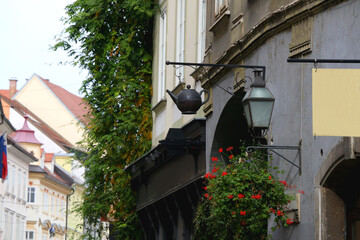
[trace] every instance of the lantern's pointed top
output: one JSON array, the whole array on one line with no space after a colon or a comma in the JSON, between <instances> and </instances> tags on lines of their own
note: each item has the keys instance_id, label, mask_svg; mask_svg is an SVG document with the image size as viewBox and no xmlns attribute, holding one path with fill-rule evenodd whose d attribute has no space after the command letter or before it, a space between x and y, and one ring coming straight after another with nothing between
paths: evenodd
<instances>
[{"instance_id":1,"label":"lantern's pointed top","mask_svg":"<svg viewBox=\"0 0 360 240\"><path fill-rule=\"evenodd\" d=\"M249 86L252 87L265 87L266 85L265 80L261 74L263 72L260 70L255 70L254 73L254 82Z\"/></svg>"}]
</instances>

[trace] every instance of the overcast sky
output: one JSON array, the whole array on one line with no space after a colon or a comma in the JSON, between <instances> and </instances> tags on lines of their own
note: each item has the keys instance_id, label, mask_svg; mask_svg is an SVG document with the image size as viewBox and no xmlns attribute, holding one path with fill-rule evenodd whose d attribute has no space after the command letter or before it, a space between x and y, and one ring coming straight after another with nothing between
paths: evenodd
<instances>
[{"instance_id":1,"label":"overcast sky","mask_svg":"<svg viewBox=\"0 0 360 240\"><path fill-rule=\"evenodd\" d=\"M54 52L48 48L55 43L55 35L59 34L65 27L59 19L65 15L64 7L74 0L0 0L0 89L8 89L9 85L9 79L14 78L18 80L18 89L24 85L26 80L35 73L44 78L50 79L50 82L54 83L77 95L82 81L87 75L87 71L68 65L59 65L60 62L72 61L68 58L66 53L60 50Z\"/></svg>"}]
</instances>

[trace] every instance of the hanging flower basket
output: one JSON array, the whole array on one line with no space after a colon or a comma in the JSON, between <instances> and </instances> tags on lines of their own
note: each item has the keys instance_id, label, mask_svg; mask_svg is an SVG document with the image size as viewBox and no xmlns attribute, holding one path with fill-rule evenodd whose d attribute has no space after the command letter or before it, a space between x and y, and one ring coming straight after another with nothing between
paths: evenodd
<instances>
[{"instance_id":1,"label":"hanging flower basket","mask_svg":"<svg viewBox=\"0 0 360 240\"><path fill-rule=\"evenodd\" d=\"M232 155L232 146L226 152L221 149L219 151L225 158L219 159L215 157L211 158L212 163L212 167L211 171L205 175L205 191L204 196L197 209L195 221L195 232L194 239L268 239L268 220L271 216L274 221L273 230L282 225L287 226L293 224L293 220L286 217L284 213L289 202L294 199L292 195L288 194L289 185L284 181L275 178L272 173L283 173L275 168L270 166L267 154L260 151L256 151L249 153L245 151L245 147L241 148L241 154L237 156Z\"/></svg>"}]
</instances>

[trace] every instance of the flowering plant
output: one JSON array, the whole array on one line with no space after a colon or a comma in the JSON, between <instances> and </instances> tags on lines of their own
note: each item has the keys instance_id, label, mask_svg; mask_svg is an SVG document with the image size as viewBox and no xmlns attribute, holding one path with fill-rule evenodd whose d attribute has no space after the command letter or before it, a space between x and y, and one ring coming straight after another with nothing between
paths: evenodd
<instances>
[{"instance_id":1,"label":"flowering plant","mask_svg":"<svg viewBox=\"0 0 360 240\"><path fill-rule=\"evenodd\" d=\"M269 172L283 173L276 168L269 165L268 158L264 152L256 151L249 153L245 151L245 147L240 148L242 153L237 156L232 155L232 146L226 150L230 154L225 154L221 148L219 152L227 158L220 161L215 157L212 158L212 170L205 175L206 182L204 197L198 206L194 222L195 226L194 239L270 239L267 233L268 219L273 215L275 226L271 228L273 230L282 225L287 226L293 223L293 220L286 217L285 210L285 206L294 198L285 191L290 187L285 181L280 181Z\"/></svg>"}]
</instances>

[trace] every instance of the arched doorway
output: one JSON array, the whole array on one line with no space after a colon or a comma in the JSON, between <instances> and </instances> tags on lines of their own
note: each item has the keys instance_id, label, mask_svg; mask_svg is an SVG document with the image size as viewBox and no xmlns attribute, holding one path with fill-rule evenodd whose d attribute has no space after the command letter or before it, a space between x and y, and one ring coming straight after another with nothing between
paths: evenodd
<instances>
[{"instance_id":1,"label":"arched doorway","mask_svg":"<svg viewBox=\"0 0 360 240\"><path fill-rule=\"evenodd\" d=\"M360 240L360 173L360 159L350 159L346 160L342 160L332 171L324 183L323 186L337 195L340 199L338 201L331 203L328 207L335 209L339 208L342 204L344 214L343 219L345 223L346 231L342 230L347 240Z\"/></svg>"},{"instance_id":2,"label":"arched doorway","mask_svg":"<svg viewBox=\"0 0 360 240\"><path fill-rule=\"evenodd\" d=\"M344 158L344 142L340 142L332 151L322 165L320 173L322 172L324 176L321 176L319 197L316 205L319 212L318 227L319 235L318 239L355 240L360 240L360 166L360 158L348 159Z\"/></svg>"},{"instance_id":3,"label":"arched doorway","mask_svg":"<svg viewBox=\"0 0 360 240\"><path fill-rule=\"evenodd\" d=\"M243 108L241 102L245 93L239 90L235 95L231 97L224 107L218 122L217 124L211 149L211 155L214 156L218 155L218 148L226 148L232 146L234 147L233 154L237 154L238 148L243 142L251 142L252 138L248 131L246 119L243 113Z\"/></svg>"}]
</instances>

